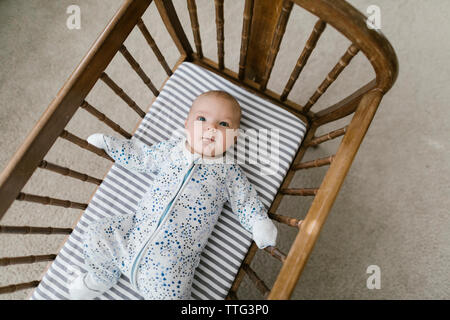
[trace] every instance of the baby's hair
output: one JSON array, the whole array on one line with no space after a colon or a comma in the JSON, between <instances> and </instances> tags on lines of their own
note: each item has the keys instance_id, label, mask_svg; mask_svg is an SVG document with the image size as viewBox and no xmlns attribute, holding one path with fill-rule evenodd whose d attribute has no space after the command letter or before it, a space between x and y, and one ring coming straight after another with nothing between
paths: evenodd
<instances>
[{"instance_id":1,"label":"baby's hair","mask_svg":"<svg viewBox=\"0 0 450 320\"><path fill-rule=\"evenodd\" d=\"M221 90L210 90L199 95L195 100L196 100L201 97L209 96L213 96L222 98L231 102L239 114L239 120L241 117L242 112L241 109L240 105L238 102L232 95L225 91Z\"/></svg>"}]
</instances>

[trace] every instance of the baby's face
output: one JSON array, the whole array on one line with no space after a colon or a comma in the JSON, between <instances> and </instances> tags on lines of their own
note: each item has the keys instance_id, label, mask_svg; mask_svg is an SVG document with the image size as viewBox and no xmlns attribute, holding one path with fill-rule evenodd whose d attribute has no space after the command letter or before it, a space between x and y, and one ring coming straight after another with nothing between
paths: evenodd
<instances>
[{"instance_id":1,"label":"baby's face","mask_svg":"<svg viewBox=\"0 0 450 320\"><path fill-rule=\"evenodd\" d=\"M195 152L204 156L212 157L221 155L231 146L236 142L240 121L239 109L230 101L222 97L210 96L201 96L194 101L188 116L185 122L186 136L191 152Z\"/></svg>"}]
</instances>

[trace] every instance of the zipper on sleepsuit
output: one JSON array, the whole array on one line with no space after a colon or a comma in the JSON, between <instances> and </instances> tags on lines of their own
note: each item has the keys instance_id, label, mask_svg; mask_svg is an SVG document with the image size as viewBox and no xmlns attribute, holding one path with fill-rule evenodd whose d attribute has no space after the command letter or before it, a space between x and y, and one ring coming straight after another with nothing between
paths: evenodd
<instances>
[{"instance_id":1,"label":"zipper on sleepsuit","mask_svg":"<svg viewBox=\"0 0 450 320\"><path fill-rule=\"evenodd\" d=\"M139 262L144 251L148 244L153 238L159 230L162 223L165 219L172 206L186 182L187 178L191 175L192 170L194 166L193 162L191 166L186 173L180 186L172 199L168 204L164 212L161 216L157 226L155 230L145 243L141 248L138 254L134 260L132 265L132 269L130 275L130 281L135 288L137 289L135 278L136 268Z\"/></svg>"}]
</instances>

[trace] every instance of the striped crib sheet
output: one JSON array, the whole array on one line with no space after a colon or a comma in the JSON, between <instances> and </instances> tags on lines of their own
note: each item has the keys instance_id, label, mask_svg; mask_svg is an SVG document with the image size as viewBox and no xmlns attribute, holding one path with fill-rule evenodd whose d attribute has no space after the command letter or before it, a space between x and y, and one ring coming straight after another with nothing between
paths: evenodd
<instances>
[{"instance_id":1,"label":"striped crib sheet","mask_svg":"<svg viewBox=\"0 0 450 320\"><path fill-rule=\"evenodd\" d=\"M234 149L238 162L246 173L250 182L254 184L263 204L269 208L304 136L306 129L302 121L288 112L261 98L243 89L214 73L194 64L186 62L180 65L166 83L132 138L137 139L149 145L167 139L184 128L184 122L193 100L201 93L211 90L224 90L234 96L242 106L241 135ZM100 218L115 215L131 214L136 210L138 202L153 180L153 176L129 171L114 163L96 192L75 228L31 296L32 300L49 299L67 299L68 294L67 285L78 271L86 271L83 264L81 240L83 233L88 224ZM228 292L251 243L251 234L242 227L227 202L203 253L193 281L192 299L224 299ZM118 283L112 288L97 299L144 299L131 286L126 276L122 275Z\"/></svg>"}]
</instances>

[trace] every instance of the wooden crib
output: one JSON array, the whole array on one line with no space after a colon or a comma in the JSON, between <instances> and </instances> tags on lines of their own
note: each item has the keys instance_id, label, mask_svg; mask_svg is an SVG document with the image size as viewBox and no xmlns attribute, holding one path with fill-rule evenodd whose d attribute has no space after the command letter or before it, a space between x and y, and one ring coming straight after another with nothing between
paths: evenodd
<instances>
[{"instance_id":1,"label":"wooden crib","mask_svg":"<svg viewBox=\"0 0 450 320\"><path fill-rule=\"evenodd\" d=\"M238 74L224 66L224 0L215 0L217 39L217 63L203 55L195 0L186 0L196 48L194 52L183 29L172 2L168 0L153 0L171 38L179 51L180 56L174 67L170 68L141 18L152 0L125 0L120 8L57 95L0 176L0 220L15 200L85 210L88 204L25 193L21 191L37 168L49 170L68 177L99 185L102 180L74 170L43 160L58 138L64 139L101 157L111 160L105 152L87 143L86 138L81 138L66 130L66 126L77 110L81 107L127 139L132 135L84 100L97 81L101 79L143 119L146 114L104 71L119 50L133 69L157 98L159 92L123 43L136 25L147 41L169 78L181 63L188 61L207 69L290 112L307 123L307 132L269 210L270 217L277 222L298 229L298 233L287 254L274 247L265 248L269 257L274 256L283 266L270 290L250 265L258 249L253 242L228 293L227 299L237 299L237 292L245 274L251 279L264 298L271 299L289 299L294 289L328 215L383 96L392 86L396 79L398 71L398 62L393 49L381 32L367 28L365 16L343 0L246 0L243 14L241 46ZM287 98L327 25L334 28L352 43L304 106ZM282 92L272 92L267 87L275 61L277 56L293 6L298 6L317 17L317 21ZM315 104L360 50L369 61L377 77L342 100L317 112L311 111ZM277 210L284 195L313 196L313 201L304 219L278 214ZM320 186L316 188L290 188L289 184L297 171L320 166L329 166ZM0 233L21 234L71 234L72 228L0 225ZM301 162L307 149L342 136L341 141L334 155L310 161ZM55 260L55 254L0 258L0 265L25 264ZM315 135L317 128L353 114L348 125L320 136ZM26 283L10 284L0 287L0 293L8 293L38 286L39 280ZM41 221L45 226L45 216Z\"/></svg>"}]
</instances>

